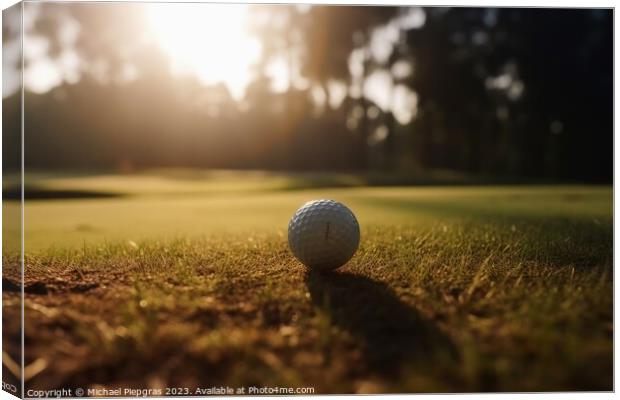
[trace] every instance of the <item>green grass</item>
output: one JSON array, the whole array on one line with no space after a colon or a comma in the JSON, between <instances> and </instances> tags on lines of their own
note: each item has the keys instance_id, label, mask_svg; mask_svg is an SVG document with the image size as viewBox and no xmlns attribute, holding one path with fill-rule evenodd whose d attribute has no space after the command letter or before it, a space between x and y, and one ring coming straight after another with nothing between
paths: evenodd
<instances>
[{"instance_id":1,"label":"green grass","mask_svg":"<svg viewBox=\"0 0 620 400\"><path fill-rule=\"evenodd\" d=\"M121 176L44 177L36 185L53 190L107 192L123 196L104 198L33 200L26 203L26 363L33 366L26 387L41 388L96 385L145 387L230 385L313 386L316 393L612 390L612 191L610 187L572 186L402 187L361 187L353 176L322 178L273 174L181 172ZM358 216L362 229L361 248L349 264L332 274L311 274L290 255L285 238L288 218L306 199L332 198L346 202ZM4 292L5 325L19 314L17 293ZM15 252L4 251L5 278L11 282L18 273ZM16 203L3 204L5 214L16 211ZM15 232L5 225L4 237Z\"/></svg>"}]
</instances>

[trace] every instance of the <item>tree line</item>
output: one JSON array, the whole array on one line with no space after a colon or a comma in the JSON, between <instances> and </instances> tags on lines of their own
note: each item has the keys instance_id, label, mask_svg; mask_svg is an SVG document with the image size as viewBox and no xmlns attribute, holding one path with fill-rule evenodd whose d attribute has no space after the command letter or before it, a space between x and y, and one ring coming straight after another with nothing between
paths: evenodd
<instances>
[{"instance_id":1,"label":"tree line","mask_svg":"<svg viewBox=\"0 0 620 400\"><path fill-rule=\"evenodd\" d=\"M447 169L477 174L603 182L611 181L613 174L613 19L611 10L533 8L423 8L344 6L315 6L305 10L295 6L254 6L253 12L266 17L253 19L252 31L263 43L263 55L242 101L234 100L224 84L206 86L193 77L171 75L168 60L155 45L134 45L130 58L139 74L131 81L103 80L85 71L78 82L62 84L43 94L25 93L25 133L26 165L31 168L88 169L130 169L161 166L306 170L372 170ZM127 61L126 47L139 32L140 4L85 4L49 4L33 29L50 39L52 53L64 12L79 22L81 27L76 49L84 60L105 61L112 79ZM403 124L392 111L364 94L373 73L389 73L392 89L398 86L415 93L416 102L410 106L413 117ZM3 99L4 158L6 167L16 167L19 159L12 150L19 134L19 101L19 93ZM273 92L271 78L265 73L272 59L285 59L289 76L298 75L310 82L303 87L290 86L282 92ZM377 31L391 26L395 32L385 57L377 58L372 49ZM313 94L320 92L329 100L333 81L348 88L338 105L318 104ZM351 66L353 54L357 55L357 66Z\"/></svg>"}]
</instances>

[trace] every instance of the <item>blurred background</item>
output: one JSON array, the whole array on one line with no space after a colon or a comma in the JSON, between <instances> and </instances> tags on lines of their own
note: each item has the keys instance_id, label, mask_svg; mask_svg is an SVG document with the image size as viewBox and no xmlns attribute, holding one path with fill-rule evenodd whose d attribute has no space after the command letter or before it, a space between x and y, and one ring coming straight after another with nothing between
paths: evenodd
<instances>
[{"instance_id":1,"label":"blurred background","mask_svg":"<svg viewBox=\"0 0 620 400\"><path fill-rule=\"evenodd\" d=\"M611 182L613 157L612 10L595 9L435 8L402 7L134 3L24 3L24 60L26 169L34 170L130 172L152 167L174 167L303 171L376 171L405 179L434 171L447 171L490 179L598 182ZM20 153L12 150L19 141L20 75L20 27L11 8L3 13L3 92L4 168L18 169Z\"/></svg>"}]
</instances>

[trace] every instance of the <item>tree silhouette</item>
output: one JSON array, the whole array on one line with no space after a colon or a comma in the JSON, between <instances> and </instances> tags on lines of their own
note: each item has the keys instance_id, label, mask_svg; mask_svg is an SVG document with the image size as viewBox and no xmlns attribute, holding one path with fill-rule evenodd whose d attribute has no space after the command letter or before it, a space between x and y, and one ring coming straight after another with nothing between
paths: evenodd
<instances>
[{"instance_id":1,"label":"tree silhouette","mask_svg":"<svg viewBox=\"0 0 620 400\"><path fill-rule=\"evenodd\" d=\"M68 48L62 32L70 18L80 26L73 48L81 61L79 80L65 83L43 94L26 93L26 161L29 168L131 169L158 166L281 169L384 169L400 172L403 158L423 169L447 169L494 176L610 182L612 175L613 105L612 44L613 18L610 10L449 8L424 8L425 24L412 28L400 28L400 37L387 60L377 61L368 50L377 28L394 22L409 10L405 8L353 6L254 6L252 31L263 42L263 55L242 101L235 101L224 84L206 85L193 76L178 76L171 73L170 61L153 40L144 40L144 5L112 3L28 3L28 7L40 8L31 33L48 39L48 57L56 61ZM389 110L384 110L360 93L374 71L389 71L404 60L414 71L408 75L390 78L393 84L405 85L418 95L417 116L413 121L401 126ZM19 145L19 98L17 94L3 99L6 150ZM342 82L350 91L339 106L320 108L312 96L321 91L328 97L334 81ZM269 66L276 59L284 59L288 76L296 81L282 93L274 92ZM384 125L390 133L378 144L370 146L371 134ZM362 56L361 74L352 75L349 63L353 53ZM17 167L19 159L5 150L5 165ZM129 65L137 72L131 79L123 78ZM7 29L4 44L14 39Z\"/></svg>"},{"instance_id":2,"label":"tree silhouette","mask_svg":"<svg viewBox=\"0 0 620 400\"><path fill-rule=\"evenodd\" d=\"M427 22L424 28L408 32L407 42L416 61L416 70L411 85L419 93L421 113L414 129L418 139L418 156L425 165L462 169L475 172L484 171L530 176L567 177L582 178L594 175L608 180L611 172L611 152L600 152L611 142L611 13L602 10L508 9L429 9Z\"/></svg>"}]
</instances>

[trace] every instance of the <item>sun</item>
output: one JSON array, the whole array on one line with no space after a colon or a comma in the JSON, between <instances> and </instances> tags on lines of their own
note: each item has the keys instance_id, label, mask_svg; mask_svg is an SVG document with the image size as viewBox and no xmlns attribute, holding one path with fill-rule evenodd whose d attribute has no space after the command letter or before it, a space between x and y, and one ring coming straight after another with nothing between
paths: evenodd
<instances>
[{"instance_id":1,"label":"sun","mask_svg":"<svg viewBox=\"0 0 620 400\"><path fill-rule=\"evenodd\" d=\"M251 79L251 67L258 61L261 51L260 42L249 34L246 28L248 13L247 5L235 4L207 4L151 3L148 9L148 20L150 27L162 49L169 55L175 72L195 74L200 81L206 84L225 83L234 98L239 99L244 95L245 89Z\"/></svg>"}]
</instances>

